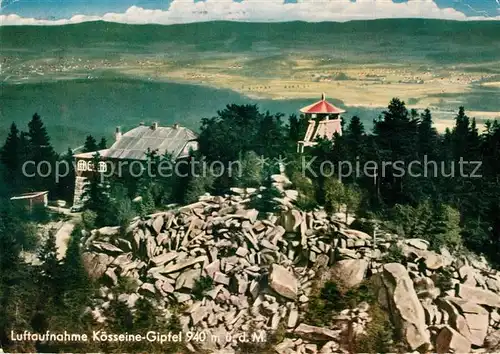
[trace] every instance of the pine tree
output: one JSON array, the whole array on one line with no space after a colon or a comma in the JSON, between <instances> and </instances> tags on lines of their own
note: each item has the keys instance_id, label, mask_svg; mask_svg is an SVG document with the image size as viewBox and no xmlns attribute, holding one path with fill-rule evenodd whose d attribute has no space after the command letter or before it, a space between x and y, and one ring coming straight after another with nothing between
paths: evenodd
<instances>
[{"instance_id":1,"label":"pine tree","mask_svg":"<svg viewBox=\"0 0 500 354\"><path fill-rule=\"evenodd\" d=\"M269 175L265 180L263 184L264 189L260 191L260 193L252 196L248 207L256 209L260 212L259 216L264 217L266 213L272 213L276 212L280 210L280 203L275 198L282 198L281 192L273 185L271 176Z\"/></svg>"},{"instance_id":2,"label":"pine tree","mask_svg":"<svg viewBox=\"0 0 500 354\"><path fill-rule=\"evenodd\" d=\"M348 221L348 217L349 213L352 213L357 212L362 200L362 194L358 187L354 185L349 185L344 188L343 202L344 201L346 207L345 212L346 218L346 222Z\"/></svg>"},{"instance_id":3,"label":"pine tree","mask_svg":"<svg viewBox=\"0 0 500 354\"><path fill-rule=\"evenodd\" d=\"M427 155L429 159L436 157L437 153L438 134L436 130L433 126L432 116L430 110L426 109L421 115L420 119L421 119L420 123L418 127L418 146L420 157Z\"/></svg>"},{"instance_id":4,"label":"pine tree","mask_svg":"<svg viewBox=\"0 0 500 354\"><path fill-rule=\"evenodd\" d=\"M96 139L91 135L88 135L86 138L83 149L81 150L84 152L93 152L99 150Z\"/></svg>"},{"instance_id":5,"label":"pine tree","mask_svg":"<svg viewBox=\"0 0 500 354\"><path fill-rule=\"evenodd\" d=\"M57 157L57 156L50 142L50 138L48 134L41 118L36 112L28 124L29 150L29 155L28 159L34 162L37 167L39 167L33 178L26 179L27 184L34 190L45 190L54 191L55 184L54 171L55 171L54 167Z\"/></svg>"},{"instance_id":6,"label":"pine tree","mask_svg":"<svg viewBox=\"0 0 500 354\"><path fill-rule=\"evenodd\" d=\"M57 309L57 304L62 300L61 295L64 290L64 286L61 280L61 263L58 258L55 234L50 231L45 242L38 252L38 257L41 262L38 278L39 278L38 286L44 295L38 305L41 318L46 318L48 313L53 312Z\"/></svg>"},{"instance_id":7,"label":"pine tree","mask_svg":"<svg viewBox=\"0 0 500 354\"><path fill-rule=\"evenodd\" d=\"M462 243L461 237L460 214L457 210L448 205L440 205L435 211L433 215L433 220L430 232L428 238L433 249L438 250L441 246L446 246L452 249L459 247Z\"/></svg>"},{"instance_id":8,"label":"pine tree","mask_svg":"<svg viewBox=\"0 0 500 354\"><path fill-rule=\"evenodd\" d=\"M136 311L134 315L134 329L137 331L146 331L157 328L158 322L157 318L159 314L151 302L144 298L142 298L137 300L135 307Z\"/></svg>"},{"instance_id":9,"label":"pine tree","mask_svg":"<svg viewBox=\"0 0 500 354\"><path fill-rule=\"evenodd\" d=\"M125 302L115 299L110 302L109 308L105 311L105 315L108 319L109 324L112 330L117 333L122 333L133 330L134 318L130 310Z\"/></svg>"},{"instance_id":10,"label":"pine tree","mask_svg":"<svg viewBox=\"0 0 500 354\"><path fill-rule=\"evenodd\" d=\"M60 156L65 163L65 164L69 170L68 170L66 175L61 177L58 184L58 197L70 203L73 201L73 197L75 184L75 177L74 158L73 151L69 147L67 151L64 155ZM61 172L66 172L65 170Z\"/></svg>"},{"instance_id":11,"label":"pine tree","mask_svg":"<svg viewBox=\"0 0 500 354\"><path fill-rule=\"evenodd\" d=\"M18 171L19 166L20 148L19 131L15 123L13 122L10 127L10 131L3 146L0 150L0 159L12 176Z\"/></svg>"},{"instance_id":12,"label":"pine tree","mask_svg":"<svg viewBox=\"0 0 500 354\"><path fill-rule=\"evenodd\" d=\"M359 117L353 116L350 121L343 135L346 146L348 150L350 160L353 161L358 157L363 158L366 146L365 139L365 130L364 126Z\"/></svg>"},{"instance_id":13,"label":"pine tree","mask_svg":"<svg viewBox=\"0 0 500 354\"><path fill-rule=\"evenodd\" d=\"M19 145L20 163L23 163L31 158L31 145L30 141L29 134L25 132L21 132L19 138Z\"/></svg>"},{"instance_id":14,"label":"pine tree","mask_svg":"<svg viewBox=\"0 0 500 354\"><path fill-rule=\"evenodd\" d=\"M57 274L59 273L59 269L60 263L57 257L57 251L55 234L53 232L49 232L48 236L44 244L40 249L38 253L38 258L42 263L41 268L42 274L51 279L55 279Z\"/></svg>"},{"instance_id":15,"label":"pine tree","mask_svg":"<svg viewBox=\"0 0 500 354\"><path fill-rule=\"evenodd\" d=\"M31 156L35 162L46 161L54 161L56 154L50 142L50 138L47 132L43 122L40 116L36 113L32 116L32 120L28 124L29 129L28 134L30 140L30 144Z\"/></svg>"},{"instance_id":16,"label":"pine tree","mask_svg":"<svg viewBox=\"0 0 500 354\"><path fill-rule=\"evenodd\" d=\"M71 234L67 250L61 266L61 278L64 291L64 303L69 310L76 314L80 315L82 310L88 303L92 289L91 283L88 276L83 263L80 246L81 232L81 228L77 225Z\"/></svg>"},{"instance_id":17,"label":"pine tree","mask_svg":"<svg viewBox=\"0 0 500 354\"><path fill-rule=\"evenodd\" d=\"M237 171L236 184L240 187L257 187L261 185L262 181L263 167L259 160L258 156L254 151L249 151L244 154L239 160L239 164L241 167L241 169Z\"/></svg>"},{"instance_id":18,"label":"pine tree","mask_svg":"<svg viewBox=\"0 0 500 354\"><path fill-rule=\"evenodd\" d=\"M107 148L107 141L105 137L102 137L99 143L98 148L99 150L103 150Z\"/></svg>"},{"instance_id":19,"label":"pine tree","mask_svg":"<svg viewBox=\"0 0 500 354\"><path fill-rule=\"evenodd\" d=\"M459 160L460 158L465 156L467 152L467 148L469 145L468 139L470 134L470 121L469 117L465 114L465 110L463 106L461 106L457 115L455 119L455 126L452 132L452 142L453 156L455 160Z\"/></svg>"},{"instance_id":20,"label":"pine tree","mask_svg":"<svg viewBox=\"0 0 500 354\"><path fill-rule=\"evenodd\" d=\"M467 141L468 142L467 151L467 159L470 160L475 160L479 158L480 158L481 142L480 134L479 134L475 118L472 118Z\"/></svg>"}]
</instances>

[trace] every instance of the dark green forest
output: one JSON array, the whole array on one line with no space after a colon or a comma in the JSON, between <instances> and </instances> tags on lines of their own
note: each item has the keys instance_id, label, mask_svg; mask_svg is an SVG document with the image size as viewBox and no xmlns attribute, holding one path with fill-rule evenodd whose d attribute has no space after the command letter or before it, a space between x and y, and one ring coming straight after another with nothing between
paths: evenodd
<instances>
[{"instance_id":1,"label":"dark green forest","mask_svg":"<svg viewBox=\"0 0 500 354\"><path fill-rule=\"evenodd\" d=\"M55 153L41 117L35 114L24 133L13 123L1 152L3 186L0 205L0 346L9 351L94 351L119 352L140 350L144 352L177 351L181 348L147 347L119 346L110 344L106 347L83 345L53 345L10 341L9 334L11 330L87 332L92 329L128 332L150 329L179 329L177 318L161 323L156 320L155 310L146 300L133 315L121 302L113 300L108 310L109 324L96 324L85 310L98 286L86 275L81 257L80 238L83 232L106 225L126 226L137 215L143 216L176 203L193 203L202 193L227 194L230 187L252 187L267 186L262 199L253 201L253 206L262 211L276 211L272 202L275 192L270 183L270 176L279 170L278 160L285 163L286 171L299 195L297 207L303 210L311 210L321 205L330 212L343 210L367 219L377 219L387 228L405 237L418 237L428 240L434 250L446 246L452 252L472 251L484 255L497 267L500 245L500 121L488 122L482 132L476 125L475 119L468 117L463 106L457 110L454 128L440 134L433 128L432 111L408 110L403 102L395 97L374 123L372 131L366 131L358 116L343 120L343 134L335 136L332 141L322 140L303 154L296 153L296 142L303 138L307 122L305 118L261 111L254 105L228 105L213 117L203 119L199 132L199 150L192 153L191 159L205 159L208 163L219 160L226 167L238 160L240 169L236 174L225 168L221 176L194 174L189 170L184 177L175 176L164 178L147 175L136 178L128 176L104 178L97 172L87 186L82 223L73 232L65 259L57 260L54 235L47 235L47 241L40 245L32 224L43 223L45 219L29 213L10 203L7 198L16 193L38 190L50 190L51 199L72 200L73 173L56 183L54 176L29 178L23 176L21 168L25 161L49 161L50 165L61 159L72 160L71 150L60 156ZM25 263L19 252L29 249L36 250L44 264L36 266ZM86 152L106 147L106 141L90 136L83 141ZM161 156L155 151L148 151L147 158L153 168L169 156ZM347 162L362 166L369 162L373 169L349 174ZM324 166L341 166L340 170L325 170ZM401 166L406 166L406 173L401 173Z\"/></svg>"}]
</instances>

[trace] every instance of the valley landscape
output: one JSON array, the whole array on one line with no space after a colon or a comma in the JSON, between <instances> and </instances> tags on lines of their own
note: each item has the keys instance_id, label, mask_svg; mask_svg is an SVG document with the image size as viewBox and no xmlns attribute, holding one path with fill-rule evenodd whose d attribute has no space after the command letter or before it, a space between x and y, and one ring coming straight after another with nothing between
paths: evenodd
<instances>
[{"instance_id":1,"label":"valley landscape","mask_svg":"<svg viewBox=\"0 0 500 354\"><path fill-rule=\"evenodd\" d=\"M495 4L438 4L432 1L266 0L174 0L142 9L134 0L54 1L0 0L0 193L0 353L104 352L109 353L209 354L500 353L500 21ZM345 22L317 22L323 18Z\"/></svg>"},{"instance_id":2,"label":"valley landscape","mask_svg":"<svg viewBox=\"0 0 500 354\"><path fill-rule=\"evenodd\" d=\"M347 116L358 115L369 127L392 97L400 97L411 108L432 110L436 127L441 131L453 124L453 118L460 104L480 123L500 116L500 23L493 21L468 22L416 19L356 21L344 23L255 23L215 22L163 26L159 25L130 25L102 22L93 22L62 26L0 26L1 58L1 120L27 122L35 110L47 120L49 129L56 133L62 125L66 127L69 139L58 139L58 149L66 149L73 136L100 131L112 132L117 119L133 127L139 121L161 120L169 124L178 121L196 130L202 117L210 117L232 100L257 104L263 108L288 114L297 113L298 108L325 93L329 99L348 110ZM68 110L69 106L77 107L90 99L94 105Z\"/></svg>"}]
</instances>

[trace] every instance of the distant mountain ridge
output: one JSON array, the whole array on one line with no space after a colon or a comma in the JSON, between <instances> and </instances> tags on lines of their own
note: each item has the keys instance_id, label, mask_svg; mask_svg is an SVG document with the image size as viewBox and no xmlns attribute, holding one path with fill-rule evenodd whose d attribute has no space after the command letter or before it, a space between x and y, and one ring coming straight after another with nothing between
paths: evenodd
<instances>
[{"instance_id":1,"label":"distant mountain ridge","mask_svg":"<svg viewBox=\"0 0 500 354\"><path fill-rule=\"evenodd\" d=\"M305 22L259 23L226 22L222 21L172 25L131 25L98 21L60 26L0 26L0 41L4 54L17 49L44 51L50 51L62 48L75 48L98 47L108 50L125 49L131 52L141 51L154 52L164 49L175 49L168 44L191 48L197 51L208 51L243 52L255 50L254 43L267 42L278 49L324 50L329 49L352 49L357 45L365 45L367 50L385 48L404 45L419 45L423 51L438 45L448 49L458 45L465 51L482 46L488 56L492 50L500 52L500 21L488 21L466 22L442 20L416 19L386 19L380 20L353 21L340 23L334 22L309 23ZM411 48L413 52L419 48Z\"/></svg>"}]
</instances>

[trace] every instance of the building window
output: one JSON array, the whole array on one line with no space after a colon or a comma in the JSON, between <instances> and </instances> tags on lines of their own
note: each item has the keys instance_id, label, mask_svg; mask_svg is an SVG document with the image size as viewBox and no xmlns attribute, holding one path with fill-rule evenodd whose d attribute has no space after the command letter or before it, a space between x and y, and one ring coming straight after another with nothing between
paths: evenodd
<instances>
[{"instance_id":1,"label":"building window","mask_svg":"<svg viewBox=\"0 0 500 354\"><path fill-rule=\"evenodd\" d=\"M79 160L77 164L77 170L80 171L87 171L87 166L86 161L82 160Z\"/></svg>"},{"instance_id":2,"label":"building window","mask_svg":"<svg viewBox=\"0 0 500 354\"><path fill-rule=\"evenodd\" d=\"M99 161L98 168L98 172L107 172L107 166L106 162L101 161L100 163Z\"/></svg>"},{"instance_id":3,"label":"building window","mask_svg":"<svg viewBox=\"0 0 500 354\"><path fill-rule=\"evenodd\" d=\"M89 171L93 171L94 170L94 166L92 161L89 161L88 164L87 170Z\"/></svg>"}]
</instances>

